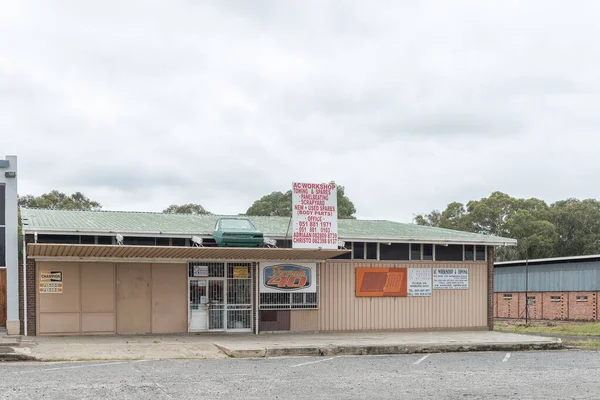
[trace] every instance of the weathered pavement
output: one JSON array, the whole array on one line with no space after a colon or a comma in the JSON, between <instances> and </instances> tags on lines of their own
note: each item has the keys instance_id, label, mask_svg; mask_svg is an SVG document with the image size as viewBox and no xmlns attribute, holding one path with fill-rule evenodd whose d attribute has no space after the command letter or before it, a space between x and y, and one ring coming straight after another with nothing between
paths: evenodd
<instances>
[{"instance_id":1,"label":"weathered pavement","mask_svg":"<svg viewBox=\"0 0 600 400\"><path fill-rule=\"evenodd\" d=\"M600 352L578 351L526 351L522 352L487 352L362 356L272 358L250 359L136 361L45 363L0 363L0 398L13 399L55 398L60 399L197 399L273 399L277 398L322 399L506 399L600 399L598 380L600 368Z\"/></svg>"},{"instance_id":2,"label":"weathered pavement","mask_svg":"<svg viewBox=\"0 0 600 400\"><path fill-rule=\"evenodd\" d=\"M121 360L196 359L244 358L253 357L311 356L362 355L426 353L469 351L504 351L554 349L562 347L561 339L499 332L477 331L467 332L377 332L355 333L266 334L256 336L251 334L227 334L108 336L34 337L20 338L18 345L8 347L15 353L25 358L48 361Z\"/></svg>"},{"instance_id":3,"label":"weathered pavement","mask_svg":"<svg viewBox=\"0 0 600 400\"><path fill-rule=\"evenodd\" d=\"M560 348L562 344L561 339L484 331L470 331L466 332L389 332L322 334L268 335L261 335L250 337L226 337L214 343L229 356L238 358L249 357L304 356L361 355L398 354L469 351L552 349Z\"/></svg>"}]
</instances>

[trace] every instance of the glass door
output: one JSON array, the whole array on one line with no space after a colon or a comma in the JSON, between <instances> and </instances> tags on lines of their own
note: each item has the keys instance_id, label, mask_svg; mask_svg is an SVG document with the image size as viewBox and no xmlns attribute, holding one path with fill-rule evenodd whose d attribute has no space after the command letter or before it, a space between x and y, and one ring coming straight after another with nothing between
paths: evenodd
<instances>
[{"instance_id":1,"label":"glass door","mask_svg":"<svg viewBox=\"0 0 600 400\"><path fill-rule=\"evenodd\" d=\"M189 332L193 332L206 331L208 328L208 312L209 308L207 291L208 287L208 281L204 279L189 279L189 315L188 328Z\"/></svg>"}]
</instances>

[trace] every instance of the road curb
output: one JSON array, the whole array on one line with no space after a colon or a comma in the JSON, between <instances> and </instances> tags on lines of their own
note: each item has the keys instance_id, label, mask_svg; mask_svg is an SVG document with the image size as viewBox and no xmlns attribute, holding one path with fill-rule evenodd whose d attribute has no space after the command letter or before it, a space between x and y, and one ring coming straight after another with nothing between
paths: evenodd
<instances>
[{"instance_id":1,"label":"road curb","mask_svg":"<svg viewBox=\"0 0 600 400\"><path fill-rule=\"evenodd\" d=\"M340 346L328 346L273 348L237 349L231 349L223 345L215 345L228 356L234 358L259 358L301 356L328 356L351 355L382 355L405 354L432 353L461 352L488 351L514 351L537 350L557 350L565 348L561 340L538 343L486 343L439 345L400 345Z\"/></svg>"},{"instance_id":2,"label":"road curb","mask_svg":"<svg viewBox=\"0 0 600 400\"><path fill-rule=\"evenodd\" d=\"M30 355L17 351L13 347L7 346L0 346L0 362L23 361L38 361L36 358Z\"/></svg>"}]
</instances>

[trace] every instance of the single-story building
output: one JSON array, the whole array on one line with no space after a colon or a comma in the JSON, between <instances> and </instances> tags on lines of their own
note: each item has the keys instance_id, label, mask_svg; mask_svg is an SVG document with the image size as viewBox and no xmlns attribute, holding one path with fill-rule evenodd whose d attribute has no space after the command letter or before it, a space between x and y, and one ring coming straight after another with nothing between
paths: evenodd
<instances>
[{"instance_id":1,"label":"single-story building","mask_svg":"<svg viewBox=\"0 0 600 400\"><path fill-rule=\"evenodd\" d=\"M600 320L600 255L588 255L567 257L499 262L495 263L494 274L494 314L495 318L520 319L567 320L579 320L596 321Z\"/></svg>"},{"instance_id":2,"label":"single-story building","mask_svg":"<svg viewBox=\"0 0 600 400\"><path fill-rule=\"evenodd\" d=\"M189 332L225 332L422 330L493 329L493 246L516 245L516 240L388 221L339 219L338 223L339 249L291 249L290 217L248 217L277 247L253 248L218 248L211 235L219 216L107 211L72 211L21 209L25 245L23 252L26 268L20 267L21 290L20 295L21 330L29 335L180 333Z\"/></svg>"}]
</instances>

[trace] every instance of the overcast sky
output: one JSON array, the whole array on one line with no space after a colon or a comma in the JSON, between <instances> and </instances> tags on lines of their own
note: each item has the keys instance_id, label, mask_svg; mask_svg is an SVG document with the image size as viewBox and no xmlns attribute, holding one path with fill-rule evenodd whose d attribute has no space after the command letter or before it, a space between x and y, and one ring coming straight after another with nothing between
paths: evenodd
<instances>
[{"instance_id":1,"label":"overcast sky","mask_svg":"<svg viewBox=\"0 0 600 400\"><path fill-rule=\"evenodd\" d=\"M195 202L216 213L243 213L256 199L269 192L290 190L292 182L321 182L333 180L345 186L361 217L410 222L415 214L442 208L449 202L483 198L496 189L517 197L538 197L550 202L569 197L600 198L600 43L600 1L529 0L345 1L180 0L158 1L36 1L0 0L0 154L19 155L19 193L38 195L56 188L65 192L81 191L110 210L160 211L170 204Z\"/></svg>"}]
</instances>

